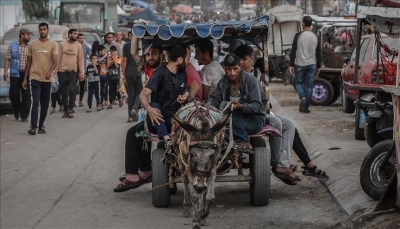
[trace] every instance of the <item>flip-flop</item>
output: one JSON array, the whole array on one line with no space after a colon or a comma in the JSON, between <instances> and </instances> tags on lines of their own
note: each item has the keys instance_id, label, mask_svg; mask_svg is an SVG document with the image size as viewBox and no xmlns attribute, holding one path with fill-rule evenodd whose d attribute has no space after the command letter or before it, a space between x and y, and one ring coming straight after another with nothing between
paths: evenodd
<instances>
[{"instance_id":1,"label":"flip-flop","mask_svg":"<svg viewBox=\"0 0 400 229\"><path fill-rule=\"evenodd\" d=\"M117 188L114 188L113 191L116 192L123 192L128 191L128 190L137 188L141 186L141 181L137 182L133 182L128 180L129 179L125 179L119 184L118 184Z\"/></svg>"}]
</instances>

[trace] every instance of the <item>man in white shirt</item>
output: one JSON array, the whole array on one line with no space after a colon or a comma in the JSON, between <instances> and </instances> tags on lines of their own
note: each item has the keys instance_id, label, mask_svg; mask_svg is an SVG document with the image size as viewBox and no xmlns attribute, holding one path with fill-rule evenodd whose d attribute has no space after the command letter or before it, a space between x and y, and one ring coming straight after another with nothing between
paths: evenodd
<instances>
[{"instance_id":1,"label":"man in white shirt","mask_svg":"<svg viewBox=\"0 0 400 229\"><path fill-rule=\"evenodd\" d=\"M213 51L214 47L212 42L209 39L203 38L196 41L195 46L195 58L198 62L199 65L203 65L205 66L201 69L200 76L202 80L202 99L206 102L210 94L214 91L217 86L218 82L222 79L225 74L225 72L221 65L213 59Z\"/></svg>"}]
</instances>

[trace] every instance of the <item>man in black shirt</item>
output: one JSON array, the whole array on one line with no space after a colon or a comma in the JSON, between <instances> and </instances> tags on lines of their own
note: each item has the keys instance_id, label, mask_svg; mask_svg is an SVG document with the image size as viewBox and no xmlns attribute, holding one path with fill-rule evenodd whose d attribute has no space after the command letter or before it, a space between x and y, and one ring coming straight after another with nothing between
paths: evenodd
<instances>
[{"instance_id":1,"label":"man in black shirt","mask_svg":"<svg viewBox=\"0 0 400 229\"><path fill-rule=\"evenodd\" d=\"M193 99L189 94L189 88L185 71L186 66L190 59L190 50L184 44L177 44L170 49L170 61L166 66L162 66L155 71L140 95L140 100L144 109L147 111L147 118L146 122L150 132L158 134L159 138L165 140L167 147L172 145L169 135L171 128L171 121L172 113L175 113L180 107L182 103L189 101ZM114 192L124 192L139 187L152 179L150 151L142 149L144 138L133 135L134 141L130 140L133 147L127 147L135 149L131 154L125 154L131 158L125 158L125 164L127 176L114 190ZM143 121L130 129L138 132L144 129ZM151 104L149 101L149 96L151 96ZM140 167L141 172L137 173Z\"/></svg>"}]
</instances>

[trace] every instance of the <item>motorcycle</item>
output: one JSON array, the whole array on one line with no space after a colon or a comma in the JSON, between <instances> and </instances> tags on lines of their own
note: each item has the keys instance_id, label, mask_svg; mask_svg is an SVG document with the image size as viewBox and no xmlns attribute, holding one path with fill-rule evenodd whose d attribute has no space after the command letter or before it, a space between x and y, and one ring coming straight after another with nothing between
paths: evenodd
<instances>
[{"instance_id":1,"label":"motorcycle","mask_svg":"<svg viewBox=\"0 0 400 229\"><path fill-rule=\"evenodd\" d=\"M377 105L372 109L368 111L367 119L364 128L364 136L367 143L371 148L378 143L384 140L389 139L393 139L393 132L389 133L388 139L383 137L377 132L393 126L394 117L393 106L391 103L385 103Z\"/></svg>"},{"instance_id":2,"label":"motorcycle","mask_svg":"<svg viewBox=\"0 0 400 229\"><path fill-rule=\"evenodd\" d=\"M387 139L378 143L372 147L365 157L362 164L360 172L360 180L361 186L365 193L369 196L375 200L379 200L389 183L392 176L396 171L396 155L395 142L393 139L393 127L389 127L381 130L377 132L382 138Z\"/></svg>"}]
</instances>

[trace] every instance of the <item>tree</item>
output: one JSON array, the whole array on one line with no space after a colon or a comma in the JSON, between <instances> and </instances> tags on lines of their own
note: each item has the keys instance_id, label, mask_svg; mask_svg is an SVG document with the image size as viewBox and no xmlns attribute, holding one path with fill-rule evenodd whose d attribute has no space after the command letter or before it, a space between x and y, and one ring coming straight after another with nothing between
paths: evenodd
<instances>
[{"instance_id":1,"label":"tree","mask_svg":"<svg viewBox=\"0 0 400 229\"><path fill-rule=\"evenodd\" d=\"M49 0L22 0L24 13L25 13L26 20L30 21L34 17L39 20L42 19L49 19L51 14L50 15L49 6Z\"/></svg>"}]
</instances>

